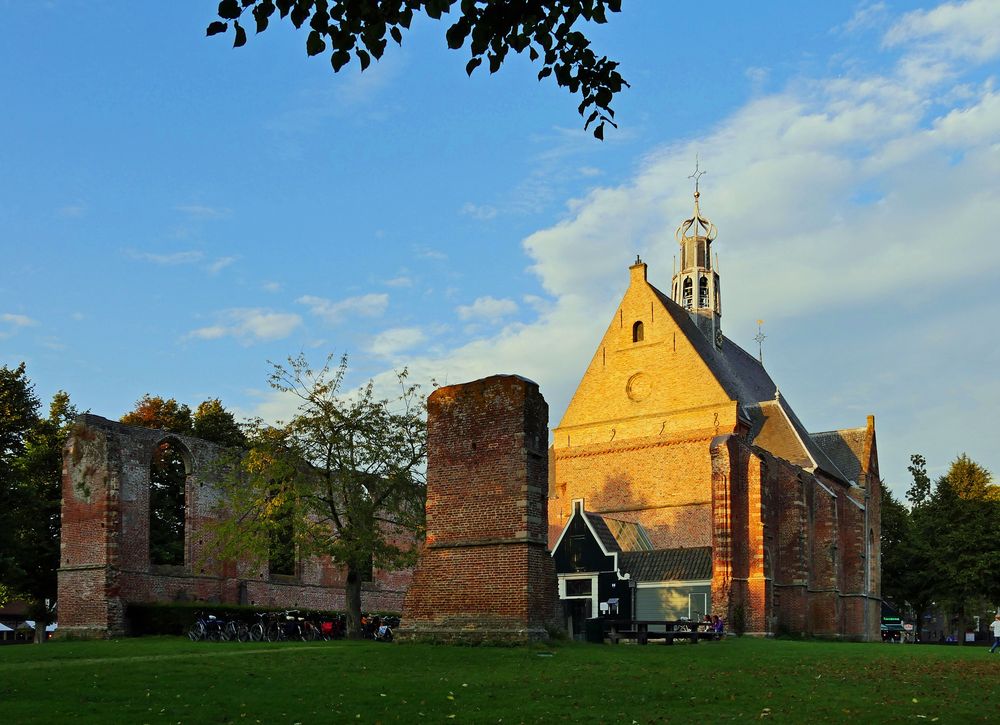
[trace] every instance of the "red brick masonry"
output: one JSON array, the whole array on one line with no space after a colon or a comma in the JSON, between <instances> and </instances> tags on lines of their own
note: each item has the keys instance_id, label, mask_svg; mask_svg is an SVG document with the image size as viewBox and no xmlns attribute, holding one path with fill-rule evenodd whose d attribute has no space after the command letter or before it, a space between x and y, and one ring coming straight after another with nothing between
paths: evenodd
<instances>
[{"instance_id":1,"label":"red brick masonry","mask_svg":"<svg viewBox=\"0 0 1000 725\"><path fill-rule=\"evenodd\" d=\"M498 376L438 389L428 398L428 455L427 538L403 607L402 639L475 642L527 641L547 638L554 628L561 627L555 569L547 547L548 408L535 383L516 376Z\"/></svg>"}]
</instances>

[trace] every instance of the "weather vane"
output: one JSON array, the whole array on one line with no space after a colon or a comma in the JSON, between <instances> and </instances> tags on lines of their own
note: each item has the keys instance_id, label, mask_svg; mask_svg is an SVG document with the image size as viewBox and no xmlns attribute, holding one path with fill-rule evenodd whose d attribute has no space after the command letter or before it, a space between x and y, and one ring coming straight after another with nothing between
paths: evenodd
<instances>
[{"instance_id":1,"label":"weather vane","mask_svg":"<svg viewBox=\"0 0 1000 725\"><path fill-rule=\"evenodd\" d=\"M759 354L759 361L763 366L762 349L762 345L767 336L763 333L761 327L764 321L765 320L759 319L757 320L758 328L758 333L753 339L758 342Z\"/></svg>"},{"instance_id":2,"label":"weather vane","mask_svg":"<svg viewBox=\"0 0 1000 725\"><path fill-rule=\"evenodd\" d=\"M699 192L699 185L700 177L708 172L700 170L699 165L699 158L696 152L696 168L694 173L688 176L689 179L694 179L696 183L696 191L695 189L696 196Z\"/></svg>"}]
</instances>

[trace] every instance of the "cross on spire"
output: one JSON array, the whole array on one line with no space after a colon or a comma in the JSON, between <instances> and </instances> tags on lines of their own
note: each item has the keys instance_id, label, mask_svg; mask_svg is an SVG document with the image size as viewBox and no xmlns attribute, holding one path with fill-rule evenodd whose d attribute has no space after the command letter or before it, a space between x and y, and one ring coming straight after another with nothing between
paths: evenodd
<instances>
[{"instance_id":1,"label":"cross on spire","mask_svg":"<svg viewBox=\"0 0 1000 725\"><path fill-rule=\"evenodd\" d=\"M758 329L757 335L753 339L758 342L759 352L759 362L763 365L762 350L763 343L767 336L763 333L762 329L762 325L765 320L757 319Z\"/></svg>"},{"instance_id":2,"label":"cross on spire","mask_svg":"<svg viewBox=\"0 0 1000 725\"><path fill-rule=\"evenodd\" d=\"M707 172L699 169L699 160L697 152L696 155L696 168L694 173L688 176L689 179L694 179L696 184L695 194L696 198L699 194L699 185L700 177L707 173Z\"/></svg>"}]
</instances>

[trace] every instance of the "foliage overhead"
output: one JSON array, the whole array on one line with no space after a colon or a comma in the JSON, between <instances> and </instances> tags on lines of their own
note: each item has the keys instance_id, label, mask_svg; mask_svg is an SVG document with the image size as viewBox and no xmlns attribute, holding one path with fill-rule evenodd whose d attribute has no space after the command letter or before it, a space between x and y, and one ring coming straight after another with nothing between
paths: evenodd
<instances>
[{"instance_id":1,"label":"foliage overhead","mask_svg":"<svg viewBox=\"0 0 1000 725\"><path fill-rule=\"evenodd\" d=\"M582 97L577 111L585 118L584 129L594 126L593 135L602 140L605 124L616 126L611 105L614 95L629 85L617 71L618 63L595 53L588 38L576 28L580 21L604 24L609 14L621 11L621 0L221 0L217 13L220 19L209 23L206 33L210 36L234 30L234 48L247 44L246 17L250 16L258 34L266 30L276 11L280 20L288 19L296 28L309 27L305 48L309 56L327 53L335 73L357 59L362 72L383 55L389 38L401 46L404 31L409 29L416 13L422 13L437 21L457 5L459 16L446 32L447 47L460 50L468 40L471 57L465 68L469 75L486 60L491 73L498 71L511 49L518 54L527 51L531 61L542 61L538 79L553 77L558 85Z\"/></svg>"},{"instance_id":2,"label":"foliage overhead","mask_svg":"<svg viewBox=\"0 0 1000 725\"><path fill-rule=\"evenodd\" d=\"M298 412L287 424L268 426L258 420L250 426L249 449L229 464L230 473L220 477L221 499L220 521L214 528L216 550L224 558L242 558L263 566L267 561L272 574L289 571L288 557L328 556L345 567L349 632L356 632L360 622L361 582L370 576L372 568L394 569L412 564L416 553L414 545L424 526L426 431L423 399L417 386L408 382L406 370L398 374L399 394L392 400L377 397L372 381L351 395L342 391L347 370L346 355L334 367L329 357L321 369L313 371L302 354L283 365L275 363L268 383L277 391L299 398Z\"/></svg>"}]
</instances>

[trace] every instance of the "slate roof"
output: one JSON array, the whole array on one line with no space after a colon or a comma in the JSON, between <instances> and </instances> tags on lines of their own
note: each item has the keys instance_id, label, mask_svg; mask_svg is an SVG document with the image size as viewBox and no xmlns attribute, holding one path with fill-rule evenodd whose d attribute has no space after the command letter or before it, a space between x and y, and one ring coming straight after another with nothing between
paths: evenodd
<instances>
[{"instance_id":1,"label":"slate roof","mask_svg":"<svg viewBox=\"0 0 1000 725\"><path fill-rule=\"evenodd\" d=\"M689 548L663 549L648 551L626 552L619 554L619 571L630 574L633 581L644 582L710 580L712 576L712 547L687 547Z\"/></svg>"},{"instance_id":2,"label":"slate roof","mask_svg":"<svg viewBox=\"0 0 1000 725\"><path fill-rule=\"evenodd\" d=\"M585 511L583 513L593 528L604 547L607 552L622 552L623 550L603 518L599 515Z\"/></svg>"},{"instance_id":3,"label":"slate roof","mask_svg":"<svg viewBox=\"0 0 1000 725\"><path fill-rule=\"evenodd\" d=\"M866 442L867 428L857 428L814 433L810 434L812 439L826 454L834 463L847 479L860 484L863 473L863 459Z\"/></svg>"},{"instance_id":4,"label":"slate roof","mask_svg":"<svg viewBox=\"0 0 1000 725\"><path fill-rule=\"evenodd\" d=\"M753 443L781 458L810 471L818 469L833 477L845 482L849 480L810 435L784 398L778 395L778 388L759 361L725 336L720 351L699 330L687 311L654 286L649 285L668 312L732 400L738 401L751 418L753 423L751 432Z\"/></svg>"}]
</instances>

